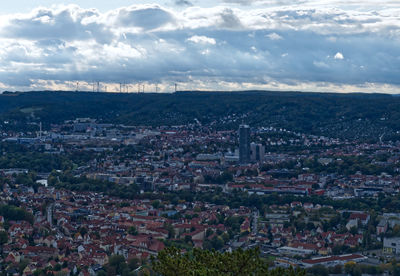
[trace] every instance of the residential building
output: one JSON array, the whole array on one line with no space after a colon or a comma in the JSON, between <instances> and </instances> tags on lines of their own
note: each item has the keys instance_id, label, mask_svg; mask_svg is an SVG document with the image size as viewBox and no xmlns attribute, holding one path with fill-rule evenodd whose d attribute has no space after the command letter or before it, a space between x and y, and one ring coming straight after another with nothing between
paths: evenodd
<instances>
[{"instance_id":1,"label":"residential building","mask_svg":"<svg viewBox=\"0 0 400 276\"><path fill-rule=\"evenodd\" d=\"M399 254L400 252L400 237L395 237L393 238L384 238L383 247L383 251L384 253L395 254Z\"/></svg>"}]
</instances>

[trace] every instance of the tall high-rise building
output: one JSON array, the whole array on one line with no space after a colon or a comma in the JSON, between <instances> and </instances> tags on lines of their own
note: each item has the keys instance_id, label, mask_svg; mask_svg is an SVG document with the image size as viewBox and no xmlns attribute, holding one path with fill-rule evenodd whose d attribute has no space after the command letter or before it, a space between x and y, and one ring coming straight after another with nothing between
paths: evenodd
<instances>
[{"instance_id":1,"label":"tall high-rise building","mask_svg":"<svg viewBox=\"0 0 400 276\"><path fill-rule=\"evenodd\" d=\"M247 125L240 125L239 128L239 160L240 164L245 164L250 163L250 127Z\"/></svg>"}]
</instances>

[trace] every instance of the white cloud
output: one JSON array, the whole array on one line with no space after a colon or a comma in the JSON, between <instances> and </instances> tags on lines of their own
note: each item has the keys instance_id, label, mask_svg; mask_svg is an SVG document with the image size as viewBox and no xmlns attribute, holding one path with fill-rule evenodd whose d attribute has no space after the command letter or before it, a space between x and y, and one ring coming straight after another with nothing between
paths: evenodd
<instances>
[{"instance_id":1,"label":"white cloud","mask_svg":"<svg viewBox=\"0 0 400 276\"><path fill-rule=\"evenodd\" d=\"M320 61L314 61L313 64L317 67L323 69L329 69L329 65L324 62Z\"/></svg>"},{"instance_id":2,"label":"white cloud","mask_svg":"<svg viewBox=\"0 0 400 276\"><path fill-rule=\"evenodd\" d=\"M339 52L337 52L334 57L334 59L343 60L344 58L343 54Z\"/></svg>"},{"instance_id":3,"label":"white cloud","mask_svg":"<svg viewBox=\"0 0 400 276\"><path fill-rule=\"evenodd\" d=\"M213 38L208 37L204 36L200 36L194 35L186 40L194 43L205 44L210 44L214 45L216 44L216 40Z\"/></svg>"},{"instance_id":4,"label":"white cloud","mask_svg":"<svg viewBox=\"0 0 400 276\"><path fill-rule=\"evenodd\" d=\"M283 39L282 36L281 36L276 33L271 33L267 35L266 36L271 40L279 40Z\"/></svg>"}]
</instances>

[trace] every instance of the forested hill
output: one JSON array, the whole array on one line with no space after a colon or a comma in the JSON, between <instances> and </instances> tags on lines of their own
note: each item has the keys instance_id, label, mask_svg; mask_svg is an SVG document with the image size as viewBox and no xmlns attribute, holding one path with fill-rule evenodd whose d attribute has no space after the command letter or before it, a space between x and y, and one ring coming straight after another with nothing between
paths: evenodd
<instances>
[{"instance_id":1,"label":"forested hill","mask_svg":"<svg viewBox=\"0 0 400 276\"><path fill-rule=\"evenodd\" d=\"M178 92L173 94L153 93L133 94L74 92L43 92L5 93L0 96L0 111L3 127L12 127L17 121L19 127L30 121L41 121L45 124L60 122L78 117L86 117L97 118L104 122L122 123L128 125L174 125L192 122L196 119L203 123L209 123L216 120L216 126L222 128L235 128L239 123L244 122L254 126L275 126L303 132L343 138L360 138L375 139L379 138L397 140L397 132L400 128L400 97L396 96L377 94L344 94L322 93L245 91L247 92ZM10 121L8 125L4 125L4 120ZM223 118L229 116L235 120Z\"/></svg>"}]
</instances>

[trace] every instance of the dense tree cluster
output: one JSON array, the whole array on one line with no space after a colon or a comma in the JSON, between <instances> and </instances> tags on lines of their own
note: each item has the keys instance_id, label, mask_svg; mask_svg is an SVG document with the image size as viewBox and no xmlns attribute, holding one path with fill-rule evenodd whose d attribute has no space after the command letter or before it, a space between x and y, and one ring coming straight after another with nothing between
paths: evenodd
<instances>
[{"instance_id":1,"label":"dense tree cluster","mask_svg":"<svg viewBox=\"0 0 400 276\"><path fill-rule=\"evenodd\" d=\"M308 202L316 204L332 206L336 209L361 210L373 210L377 212L397 212L400 204L400 195L389 196L382 194L376 198L357 198L342 200L334 200L327 197L323 197L314 195L300 197L293 195L280 195L275 193L264 195L249 194L243 191L235 190L230 193L225 193L220 189L212 190L194 194L193 192L187 191L167 192L160 194L145 193L137 196L142 199L146 198L154 200L157 199L174 203L183 200L190 202L198 201L211 203L219 205L226 205L232 208L239 208L240 206L255 207L263 213L269 205L282 205L289 204L294 201L298 201L304 203Z\"/></svg>"},{"instance_id":2,"label":"dense tree cluster","mask_svg":"<svg viewBox=\"0 0 400 276\"><path fill-rule=\"evenodd\" d=\"M88 178L85 176L76 177L69 173L61 173L53 171L49 177L48 180L49 185L60 189L67 189L73 191L83 191L102 192L108 195L128 199L133 199L138 195L139 190L138 186L134 184L128 185L120 185L112 182L93 179Z\"/></svg>"},{"instance_id":3,"label":"dense tree cluster","mask_svg":"<svg viewBox=\"0 0 400 276\"><path fill-rule=\"evenodd\" d=\"M34 219L32 214L29 212L19 207L18 207L11 205L0 205L0 216L3 216L6 221L12 220L19 221L17 220L22 220L30 222L32 225Z\"/></svg>"},{"instance_id":4,"label":"dense tree cluster","mask_svg":"<svg viewBox=\"0 0 400 276\"><path fill-rule=\"evenodd\" d=\"M287 276L298 276L305 275L305 271L291 268L289 269L278 268L270 270L267 262L260 257L258 249L253 249L244 251L240 249L232 252L221 253L217 251L212 251L196 249L183 255L179 249L171 247L165 249L159 253L157 259L153 259L152 266L153 270L158 273L165 276L186 275L224 275L228 276L239 275Z\"/></svg>"}]
</instances>

